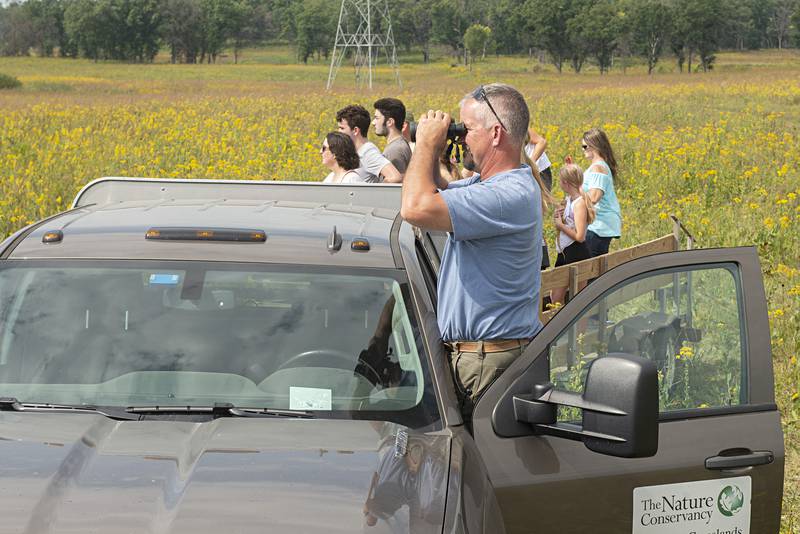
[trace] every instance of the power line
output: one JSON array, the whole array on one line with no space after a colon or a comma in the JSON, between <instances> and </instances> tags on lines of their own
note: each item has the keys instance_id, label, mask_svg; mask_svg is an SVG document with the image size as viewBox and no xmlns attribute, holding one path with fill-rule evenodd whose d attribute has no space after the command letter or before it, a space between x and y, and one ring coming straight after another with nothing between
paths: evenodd
<instances>
[{"instance_id":1,"label":"power line","mask_svg":"<svg viewBox=\"0 0 800 534\"><path fill-rule=\"evenodd\" d=\"M376 64L382 49L388 64L392 66L397 84L402 87L400 78L389 8L388 0L342 0L335 42L326 89L331 88L342 61L349 49L353 49L356 85L362 87L366 84L371 90L373 81L373 68Z\"/></svg>"}]
</instances>

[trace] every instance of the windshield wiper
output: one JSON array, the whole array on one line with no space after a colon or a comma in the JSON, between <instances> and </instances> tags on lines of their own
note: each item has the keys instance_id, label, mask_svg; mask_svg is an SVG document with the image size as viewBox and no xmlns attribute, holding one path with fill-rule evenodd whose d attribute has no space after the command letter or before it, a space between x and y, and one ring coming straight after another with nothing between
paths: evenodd
<instances>
[{"instance_id":1,"label":"windshield wiper","mask_svg":"<svg viewBox=\"0 0 800 534\"><path fill-rule=\"evenodd\" d=\"M240 417L277 417L306 418L314 418L315 416L312 412L296 410L286 410L263 408L233 408L230 410L233 415Z\"/></svg>"},{"instance_id":2,"label":"windshield wiper","mask_svg":"<svg viewBox=\"0 0 800 534\"><path fill-rule=\"evenodd\" d=\"M190 414L206 414L216 417L227 417L296 418L314 418L313 412L294 410L287 410L264 408L237 407L230 403L216 403L212 406L163 406L159 405L149 406L133 406L126 408L126 412L137 414L169 414L173 415Z\"/></svg>"},{"instance_id":3,"label":"windshield wiper","mask_svg":"<svg viewBox=\"0 0 800 534\"><path fill-rule=\"evenodd\" d=\"M239 408L229 403L216 403L212 406L135 406L124 408L104 407L100 408L89 405L76 405L41 403L23 403L12 397L0 397L0 411L5 410L21 412L54 412L99 414L117 420L139 420L141 415L161 414L166 415L183 415L208 414L215 418L222 417L282 418L314 418L314 413L306 411L273 409L265 408Z\"/></svg>"},{"instance_id":4,"label":"windshield wiper","mask_svg":"<svg viewBox=\"0 0 800 534\"><path fill-rule=\"evenodd\" d=\"M23 403L12 397L0 397L0 410L7 410L21 412L54 412L99 414L117 420L138 420L139 416L133 416L123 411L108 407L102 409L89 405L75 405L44 403Z\"/></svg>"}]
</instances>

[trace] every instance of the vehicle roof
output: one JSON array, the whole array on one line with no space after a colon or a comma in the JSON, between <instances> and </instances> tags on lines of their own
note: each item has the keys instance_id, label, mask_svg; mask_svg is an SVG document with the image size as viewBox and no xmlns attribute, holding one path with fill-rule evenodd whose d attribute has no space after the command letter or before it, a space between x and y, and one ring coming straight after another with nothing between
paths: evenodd
<instances>
[{"instance_id":1,"label":"vehicle roof","mask_svg":"<svg viewBox=\"0 0 800 534\"><path fill-rule=\"evenodd\" d=\"M15 241L14 249L4 254L10 259L75 258L235 261L396 268L391 244L393 228L397 219L399 227L399 188L382 188L336 187L294 183L124 179L103 179L92 183L78 194L71 210L37 225ZM268 235L265 243L198 241L157 241L144 239L148 229L161 227L220 228L262 230ZM62 230L64 239L59 243L42 243L43 234L53 230ZM370 244L369 252L352 251L350 247L352 239L366 238ZM341 250L329 252L328 243L335 228L342 238ZM356 198L376 205L356 205L340 201Z\"/></svg>"}]
</instances>

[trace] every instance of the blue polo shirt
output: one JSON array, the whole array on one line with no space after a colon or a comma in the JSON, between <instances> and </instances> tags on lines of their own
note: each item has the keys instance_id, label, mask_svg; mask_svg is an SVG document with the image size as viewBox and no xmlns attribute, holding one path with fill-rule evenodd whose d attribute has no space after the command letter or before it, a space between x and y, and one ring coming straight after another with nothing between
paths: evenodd
<instances>
[{"instance_id":1,"label":"blue polo shirt","mask_svg":"<svg viewBox=\"0 0 800 534\"><path fill-rule=\"evenodd\" d=\"M438 284L438 324L444 341L532 338L542 326L538 317L542 232L541 193L528 166L523 167L495 175L483 182L478 175L449 184L447 189L440 192L448 208L453 227L443 253Z\"/></svg>"}]
</instances>

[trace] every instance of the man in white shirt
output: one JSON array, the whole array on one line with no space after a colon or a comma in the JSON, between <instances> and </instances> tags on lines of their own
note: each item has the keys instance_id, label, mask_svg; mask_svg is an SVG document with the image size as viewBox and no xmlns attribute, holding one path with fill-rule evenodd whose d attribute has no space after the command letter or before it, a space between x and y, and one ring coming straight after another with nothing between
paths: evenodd
<instances>
[{"instance_id":1,"label":"man in white shirt","mask_svg":"<svg viewBox=\"0 0 800 534\"><path fill-rule=\"evenodd\" d=\"M370 125L370 114L364 107L357 105L349 105L337 111L336 116L339 131L348 135L353 141L360 159L359 172L365 182L373 183L383 181L397 183L402 181L402 176L393 164L381 154L380 150L372 143L368 141L366 136Z\"/></svg>"}]
</instances>

